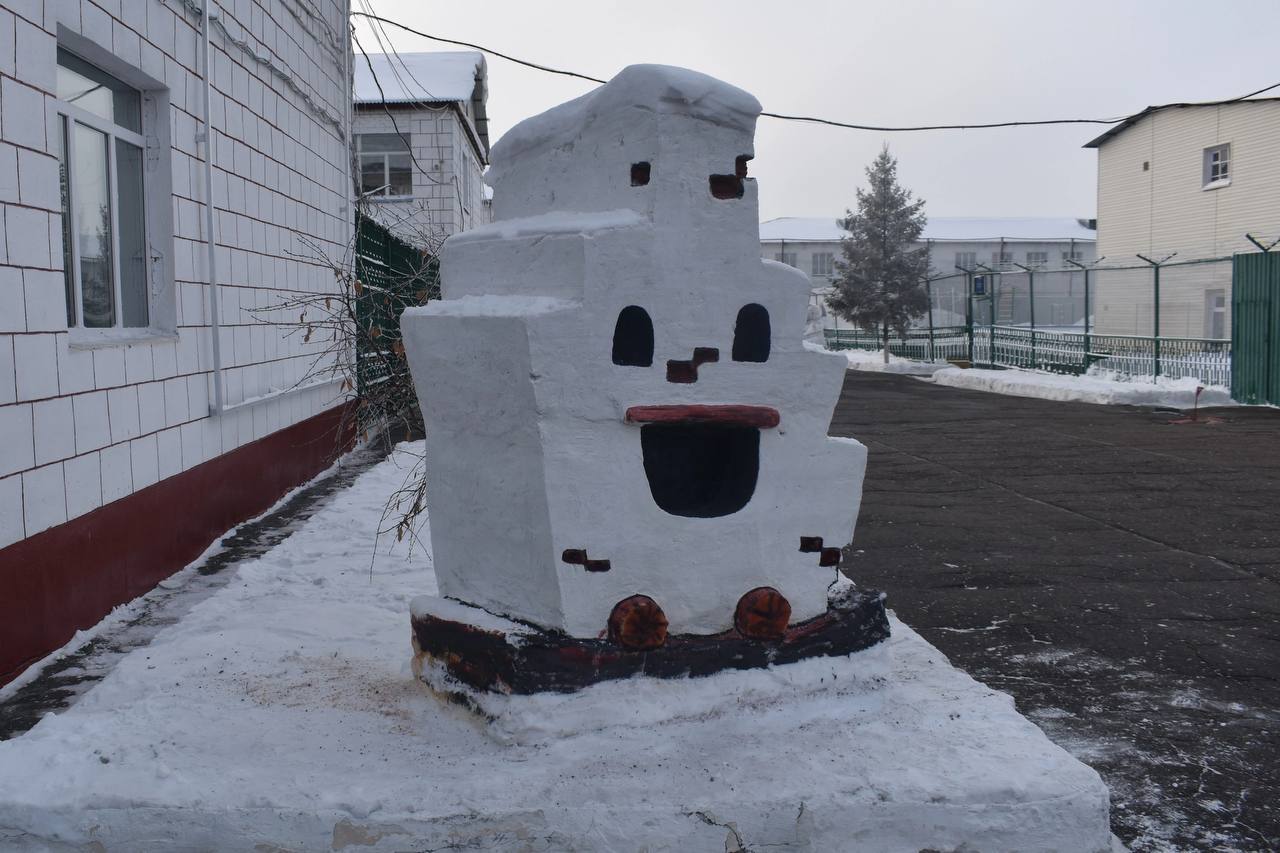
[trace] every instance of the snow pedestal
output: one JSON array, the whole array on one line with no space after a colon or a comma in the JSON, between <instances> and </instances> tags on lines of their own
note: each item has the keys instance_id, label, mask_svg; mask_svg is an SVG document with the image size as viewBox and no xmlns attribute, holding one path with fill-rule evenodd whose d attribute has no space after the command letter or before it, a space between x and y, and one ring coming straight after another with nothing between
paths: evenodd
<instances>
[{"instance_id":1,"label":"snow pedestal","mask_svg":"<svg viewBox=\"0 0 1280 853\"><path fill-rule=\"evenodd\" d=\"M662 66L631 66L596 91L521 123L495 145L487 179L494 187L495 224L450 237L441 251L442 300L404 313L405 348L426 419L428 498L440 595L541 632L537 647L558 647L559 667L577 667L577 678L552 678L546 688L566 689L636 671L673 675L800 657L796 637L821 640L804 646L807 654L839 654L875 643L888 634L883 607L875 593L843 611L827 607L841 547L851 542L867 452L859 442L826 435L846 365L841 357L804 348L809 279L796 269L759 258L757 188L747 175L759 103L739 89L694 72ZM462 683L485 690L539 690L533 670L498 679L493 668L527 667L529 636L469 632L485 615L421 601L413 612L420 655L442 662Z\"/></svg>"},{"instance_id":2,"label":"snow pedestal","mask_svg":"<svg viewBox=\"0 0 1280 853\"><path fill-rule=\"evenodd\" d=\"M1108 849L1107 792L1100 779L1017 713L1010 698L961 673L908 627L893 621L891 638L859 653L687 679L635 678L603 682L572 693L507 694L473 691L485 725L472 712L439 702L405 672L403 613L409 590L433 583L429 555L418 549L409 558L384 536L371 572L369 551L389 492L400 485L412 456L383 461L266 553L237 567L233 582L201 601L147 645L124 656L112 672L69 710L47 716L26 735L0 743L0 851L82 850L145 853L222 850L383 852L441 850L723 853L728 850L888 853L926 850L995 853L1091 853ZM494 616L488 628L515 630Z\"/></svg>"}]
</instances>

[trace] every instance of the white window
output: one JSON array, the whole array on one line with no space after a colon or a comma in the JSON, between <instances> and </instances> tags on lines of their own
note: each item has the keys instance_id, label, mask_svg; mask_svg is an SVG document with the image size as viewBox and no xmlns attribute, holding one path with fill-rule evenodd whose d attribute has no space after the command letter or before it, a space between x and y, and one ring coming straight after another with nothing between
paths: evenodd
<instances>
[{"instance_id":1,"label":"white window","mask_svg":"<svg viewBox=\"0 0 1280 853\"><path fill-rule=\"evenodd\" d=\"M775 260L794 267L797 267L797 257L795 252L780 252L775 254Z\"/></svg>"},{"instance_id":2,"label":"white window","mask_svg":"<svg viewBox=\"0 0 1280 853\"><path fill-rule=\"evenodd\" d=\"M405 136L395 133L367 133L355 135L356 153L360 172L361 194L368 197L411 197L413 178L409 141Z\"/></svg>"},{"instance_id":3,"label":"white window","mask_svg":"<svg viewBox=\"0 0 1280 853\"><path fill-rule=\"evenodd\" d=\"M828 277L832 276L834 267L834 253L828 252L817 252L812 255L812 276L817 277Z\"/></svg>"},{"instance_id":4,"label":"white window","mask_svg":"<svg viewBox=\"0 0 1280 853\"><path fill-rule=\"evenodd\" d=\"M1078 250L1071 250L1061 252L1061 258L1065 266L1067 261L1075 261L1079 262L1083 260L1083 252Z\"/></svg>"},{"instance_id":5,"label":"white window","mask_svg":"<svg viewBox=\"0 0 1280 853\"><path fill-rule=\"evenodd\" d=\"M55 149L59 157L65 282L68 328L142 328L151 325L146 198L144 187L144 153L146 146L142 124L142 93L60 47L57 53Z\"/></svg>"},{"instance_id":6,"label":"white window","mask_svg":"<svg viewBox=\"0 0 1280 853\"><path fill-rule=\"evenodd\" d=\"M992 253L991 258L992 267L999 268L1007 267L1013 263L1013 253L1010 251L997 251Z\"/></svg>"},{"instance_id":7,"label":"white window","mask_svg":"<svg viewBox=\"0 0 1280 853\"><path fill-rule=\"evenodd\" d=\"M1031 267L1048 265L1048 251L1040 251L1034 252L1028 251L1026 257L1026 265Z\"/></svg>"},{"instance_id":8,"label":"white window","mask_svg":"<svg viewBox=\"0 0 1280 853\"><path fill-rule=\"evenodd\" d=\"M1206 312L1205 325L1205 337L1212 339L1224 339L1226 335L1226 291L1221 289L1206 290L1205 299Z\"/></svg>"},{"instance_id":9,"label":"white window","mask_svg":"<svg viewBox=\"0 0 1280 853\"><path fill-rule=\"evenodd\" d=\"M962 270L971 270L975 268L977 263L977 253L972 251L958 252L955 255L955 267Z\"/></svg>"},{"instance_id":10,"label":"white window","mask_svg":"<svg viewBox=\"0 0 1280 853\"><path fill-rule=\"evenodd\" d=\"M1204 187L1223 186L1229 184L1230 178L1230 143L1205 148L1203 154L1203 171L1202 182Z\"/></svg>"}]
</instances>

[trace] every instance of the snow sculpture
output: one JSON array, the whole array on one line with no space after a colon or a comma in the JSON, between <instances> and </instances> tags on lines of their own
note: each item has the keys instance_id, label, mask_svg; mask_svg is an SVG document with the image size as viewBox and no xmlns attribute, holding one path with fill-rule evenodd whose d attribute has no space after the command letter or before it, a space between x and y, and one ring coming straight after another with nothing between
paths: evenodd
<instances>
[{"instance_id":1,"label":"snow sculpture","mask_svg":"<svg viewBox=\"0 0 1280 853\"><path fill-rule=\"evenodd\" d=\"M425 416L431 537L441 596L414 599L413 616L419 664L435 661L472 686L505 690L565 689L642 669L655 674L695 673L865 647L888 635L880 598L836 583L840 546L851 541L867 454L859 442L826 436L846 360L802 347L810 285L805 275L759 256L756 184L747 175L759 103L746 92L701 74L668 66L627 67L605 86L517 125L494 146L487 180L494 188L495 223L450 237L441 252L442 299L404 314L406 351Z\"/></svg>"}]
</instances>

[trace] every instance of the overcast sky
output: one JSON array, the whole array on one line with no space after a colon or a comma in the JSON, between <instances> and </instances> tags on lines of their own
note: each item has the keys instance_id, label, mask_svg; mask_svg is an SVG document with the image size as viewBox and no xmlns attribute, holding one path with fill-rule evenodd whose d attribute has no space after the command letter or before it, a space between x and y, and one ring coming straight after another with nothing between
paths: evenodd
<instances>
[{"instance_id":1,"label":"overcast sky","mask_svg":"<svg viewBox=\"0 0 1280 853\"><path fill-rule=\"evenodd\" d=\"M686 66L723 79L756 94L766 110L878 125L926 124L1121 116L1155 103L1230 98L1280 81L1276 34L1280 29L1280 0L992 0L945 3L922 0L776 0L611 2L606 0L487 0L483 3L366 0L377 14L441 36L469 41L526 59L607 79L627 64L649 62ZM836 216L852 205L866 165L885 141L898 158L900 181L927 201L927 212L936 216L1095 216L1095 153L1080 146L1105 128L1087 125L1014 129L883 134L785 122L760 118L751 173L759 181L761 216ZM489 110L492 141L520 120L587 91L593 84L550 75L490 56ZM402 52L455 49L387 27L392 46ZM365 23L357 19L357 33L367 51L378 49Z\"/></svg>"}]
</instances>

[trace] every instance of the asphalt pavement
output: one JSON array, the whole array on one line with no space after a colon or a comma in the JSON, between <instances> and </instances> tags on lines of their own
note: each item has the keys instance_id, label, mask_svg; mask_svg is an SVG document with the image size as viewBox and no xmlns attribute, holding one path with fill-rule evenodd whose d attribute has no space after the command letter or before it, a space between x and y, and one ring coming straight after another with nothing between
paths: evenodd
<instances>
[{"instance_id":1,"label":"asphalt pavement","mask_svg":"<svg viewBox=\"0 0 1280 853\"><path fill-rule=\"evenodd\" d=\"M1055 402L939 387L912 377L850 371L833 419L832 434L859 438L870 452L858 532L843 565L858 584L886 591L889 606L972 676L1015 697L1018 707L1060 744L1102 773L1112 792L1113 831L1134 850L1278 850L1280 837L1280 409L1234 408L1201 412L1222 422L1173 425L1182 414L1158 409Z\"/></svg>"}]
</instances>

